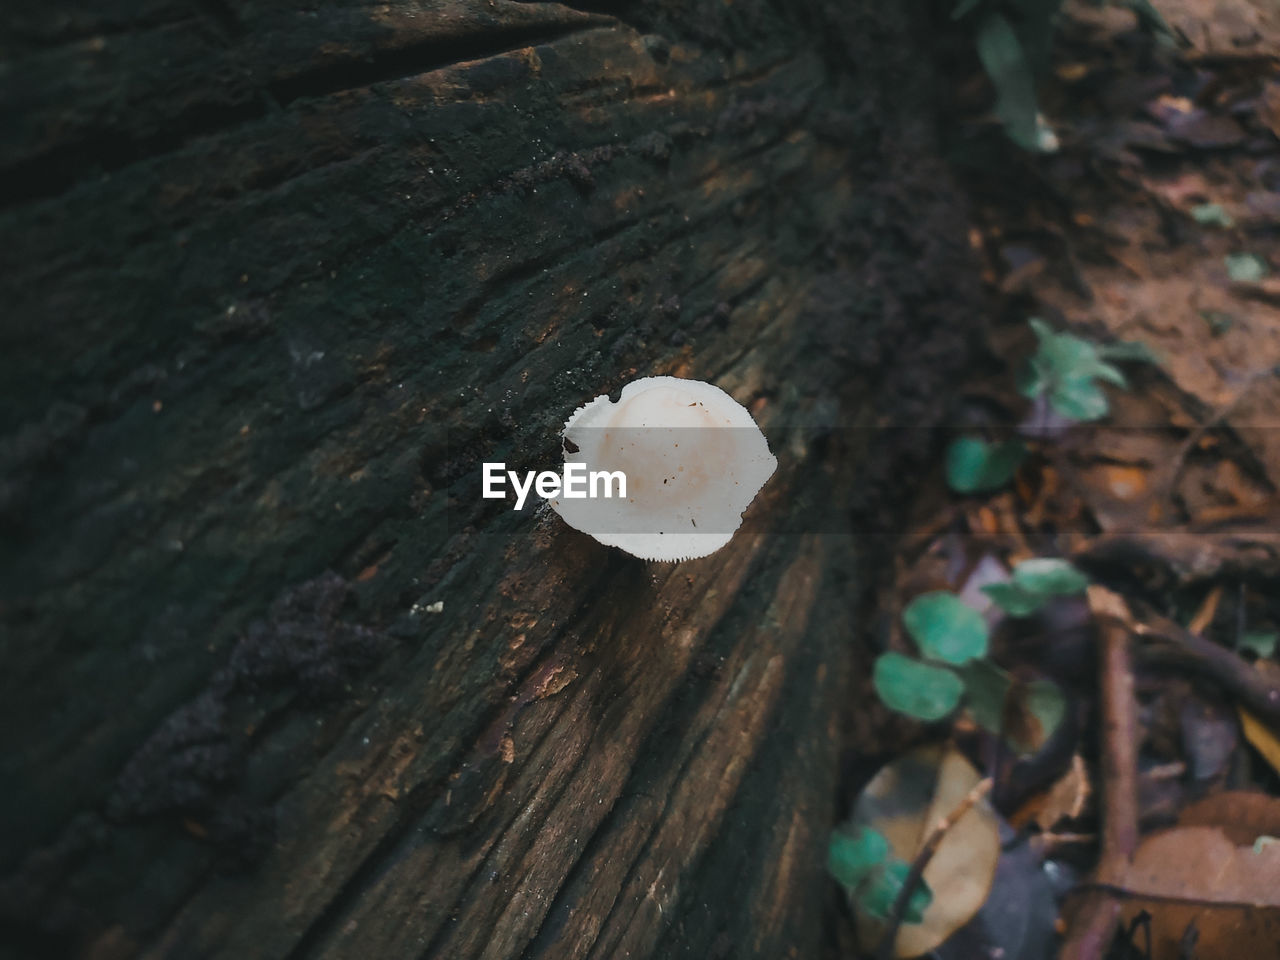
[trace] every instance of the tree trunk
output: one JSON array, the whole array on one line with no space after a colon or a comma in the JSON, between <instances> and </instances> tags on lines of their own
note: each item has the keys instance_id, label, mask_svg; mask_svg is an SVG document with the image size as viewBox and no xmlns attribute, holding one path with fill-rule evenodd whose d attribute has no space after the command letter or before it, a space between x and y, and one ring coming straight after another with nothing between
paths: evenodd
<instances>
[{"instance_id":1,"label":"tree trunk","mask_svg":"<svg viewBox=\"0 0 1280 960\"><path fill-rule=\"evenodd\" d=\"M579 4L433 0L387 5L238 0L42 4L0 13L0 296L0 628L3 634L0 956L31 958L364 958L809 957L818 954L835 895L821 868L836 805L841 749L865 751L867 651L857 643L858 600L873 578L879 540L852 534L893 524L903 484L932 451L926 430L967 352L977 311L963 213L932 153L933 89L924 26L893 4L701 0ZM732 544L703 561L645 565L564 526L555 515L479 500L480 462L557 465L561 424L579 404L655 373L714 380L751 408L781 462Z\"/></svg>"}]
</instances>

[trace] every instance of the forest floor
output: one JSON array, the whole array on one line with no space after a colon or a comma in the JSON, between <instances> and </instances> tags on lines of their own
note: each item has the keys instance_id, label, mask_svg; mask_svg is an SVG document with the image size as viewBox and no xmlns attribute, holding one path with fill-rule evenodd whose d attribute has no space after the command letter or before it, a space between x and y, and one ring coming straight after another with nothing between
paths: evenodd
<instances>
[{"instance_id":1,"label":"forest floor","mask_svg":"<svg viewBox=\"0 0 1280 960\"><path fill-rule=\"evenodd\" d=\"M1041 957L1064 937L1063 957L1180 960L1280 955L1280 623L1280 96L1280 7L1259 0L1163 0L1155 4L1175 36L1143 30L1133 10L1069 2L1055 39L1054 68L1039 92L1041 111L1057 142L1055 151L1027 156L1015 177L983 166L980 143L991 134L991 87L977 62L956 94L969 140L952 145L977 212L972 237L996 311L988 328L993 367L978 371L962 391L958 434L1018 443L1025 459L995 490L957 495L939 475L921 503L880 602L885 649L929 654L919 625L900 615L924 593L949 591L983 614L991 639L985 655L962 669L968 710L945 726L909 723L887 710L870 721L898 758L896 785L879 776L858 795L853 822L876 826L926 880L934 898L922 924L903 924L918 946L942 941L937 957ZM1040 343L1029 318L1094 344L1143 343L1155 362L1121 363L1128 387L1107 386L1108 415L1080 423L1029 401L1018 375ZM1024 612L1003 610L981 586L1009 581L1018 564L1037 558L1068 560L1092 585ZM856 894L843 916L841 952L874 955L885 929ZM926 770L913 802L902 798L912 762ZM934 854L918 852L942 815L951 812ZM891 930L907 905L901 897L887 910ZM992 687L985 694L972 666L981 662Z\"/></svg>"}]
</instances>

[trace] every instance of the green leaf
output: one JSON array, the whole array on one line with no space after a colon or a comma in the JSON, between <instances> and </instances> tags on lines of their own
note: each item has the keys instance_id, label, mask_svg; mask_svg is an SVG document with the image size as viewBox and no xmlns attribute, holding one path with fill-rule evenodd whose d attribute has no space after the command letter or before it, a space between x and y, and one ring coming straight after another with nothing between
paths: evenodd
<instances>
[{"instance_id":1,"label":"green leaf","mask_svg":"<svg viewBox=\"0 0 1280 960\"><path fill-rule=\"evenodd\" d=\"M1028 616L1038 611L1053 597L1081 593L1088 586L1089 580L1084 574L1067 561L1057 558L1034 558L1019 564L1014 570L1011 582L985 585L982 589L1002 610L1014 617Z\"/></svg>"},{"instance_id":2,"label":"green leaf","mask_svg":"<svg viewBox=\"0 0 1280 960\"><path fill-rule=\"evenodd\" d=\"M1091 342L1067 333L1056 333L1041 320L1033 317L1029 322L1039 341L1036 353L1030 358L1019 378L1019 391L1030 400L1047 393L1051 407L1064 416L1079 421L1095 420L1105 416L1109 408L1108 399L1096 381L1100 379L1121 387L1127 387L1127 381L1119 369L1104 361L1102 349ZM1113 358L1120 359L1119 354L1131 352L1127 349L1114 351Z\"/></svg>"},{"instance_id":3,"label":"green leaf","mask_svg":"<svg viewBox=\"0 0 1280 960\"><path fill-rule=\"evenodd\" d=\"M952 712L958 704L963 688L960 678L951 670L922 662L895 652L890 651L881 655L874 665L873 682L882 701L890 708L924 721L938 720Z\"/></svg>"},{"instance_id":4,"label":"green leaf","mask_svg":"<svg viewBox=\"0 0 1280 960\"><path fill-rule=\"evenodd\" d=\"M948 449L946 456L946 473L949 486L958 493L985 492L999 488L1011 480L1026 454L1026 447L1021 441L1013 440L989 443L974 437L962 437L956 439Z\"/></svg>"},{"instance_id":5,"label":"green leaf","mask_svg":"<svg viewBox=\"0 0 1280 960\"><path fill-rule=\"evenodd\" d=\"M1255 283L1266 277L1269 272L1268 264L1260 257L1251 253L1236 253L1225 256L1224 261L1230 280L1243 283Z\"/></svg>"},{"instance_id":6,"label":"green leaf","mask_svg":"<svg viewBox=\"0 0 1280 960\"><path fill-rule=\"evenodd\" d=\"M1267 658L1273 656L1276 650L1280 635L1273 631L1247 631L1240 638L1239 647L1253 651L1258 657Z\"/></svg>"},{"instance_id":7,"label":"green leaf","mask_svg":"<svg viewBox=\"0 0 1280 960\"><path fill-rule=\"evenodd\" d=\"M951 15L952 20L959 20L978 6L983 0L959 0Z\"/></svg>"},{"instance_id":8,"label":"green leaf","mask_svg":"<svg viewBox=\"0 0 1280 960\"><path fill-rule=\"evenodd\" d=\"M981 587L982 591L988 595L996 605L1009 615L1016 617L1030 616L1044 606L1048 598L1042 594L1031 592L1015 583L995 583Z\"/></svg>"},{"instance_id":9,"label":"green leaf","mask_svg":"<svg viewBox=\"0 0 1280 960\"><path fill-rule=\"evenodd\" d=\"M1111 364L1099 360L1093 370L1093 375L1097 378L1113 384L1122 388L1128 388L1128 383L1122 371Z\"/></svg>"},{"instance_id":10,"label":"green leaf","mask_svg":"<svg viewBox=\"0 0 1280 960\"><path fill-rule=\"evenodd\" d=\"M1093 343L1068 333L1055 333L1040 342L1038 355L1051 373L1062 375L1084 375L1092 373L1098 362L1097 350Z\"/></svg>"},{"instance_id":11,"label":"green leaf","mask_svg":"<svg viewBox=\"0 0 1280 960\"><path fill-rule=\"evenodd\" d=\"M1061 690L1051 681L1039 679L1027 683L1015 682L1009 673L987 659L966 664L960 671L966 689L965 704L975 722L988 731L1002 736L1017 753L1024 756L1032 754L1039 750L1062 722L1066 712L1066 703Z\"/></svg>"},{"instance_id":12,"label":"green leaf","mask_svg":"<svg viewBox=\"0 0 1280 960\"><path fill-rule=\"evenodd\" d=\"M890 858L890 849L887 839L877 830L865 826L852 833L845 829L839 829L833 833L828 850L828 870L836 880L850 890L858 886L872 870Z\"/></svg>"},{"instance_id":13,"label":"green leaf","mask_svg":"<svg viewBox=\"0 0 1280 960\"><path fill-rule=\"evenodd\" d=\"M1011 679L1008 673L987 658L967 663L960 671L966 690L965 702L976 723L988 731L998 734L1003 732L1005 703L1011 686Z\"/></svg>"},{"instance_id":14,"label":"green leaf","mask_svg":"<svg viewBox=\"0 0 1280 960\"><path fill-rule=\"evenodd\" d=\"M910 865L901 860L894 860L870 875L855 895L858 905L870 915L882 919L889 917L910 872ZM922 922L925 911L932 901L932 893L922 880L912 892L902 918L903 922L916 924Z\"/></svg>"},{"instance_id":15,"label":"green leaf","mask_svg":"<svg viewBox=\"0 0 1280 960\"><path fill-rule=\"evenodd\" d=\"M1109 412L1109 402L1105 394L1095 381L1091 375L1072 375L1062 379L1054 386L1049 395L1050 405L1059 413L1074 420L1085 422L1100 419Z\"/></svg>"},{"instance_id":16,"label":"green leaf","mask_svg":"<svg viewBox=\"0 0 1280 960\"><path fill-rule=\"evenodd\" d=\"M1039 145L1036 91L1033 71L1016 33L1007 18L998 12L992 10L982 20L977 30L976 41L977 51L984 68L994 84L997 95L995 111L1010 138L1022 148L1035 152Z\"/></svg>"},{"instance_id":17,"label":"green leaf","mask_svg":"<svg viewBox=\"0 0 1280 960\"><path fill-rule=\"evenodd\" d=\"M1054 338L1057 334L1048 323L1039 318L1033 317L1028 319L1028 324L1036 335L1040 342L1042 344Z\"/></svg>"},{"instance_id":18,"label":"green leaf","mask_svg":"<svg viewBox=\"0 0 1280 960\"><path fill-rule=\"evenodd\" d=\"M1022 562L1016 566L1013 572L1013 583L1028 592L1048 596L1080 594L1087 588L1090 582L1087 576L1068 561L1058 558L1033 558Z\"/></svg>"},{"instance_id":19,"label":"green leaf","mask_svg":"<svg viewBox=\"0 0 1280 960\"><path fill-rule=\"evenodd\" d=\"M1017 389L1026 398L1033 399L1047 392L1051 385L1048 368L1034 355L1021 366L1017 373Z\"/></svg>"},{"instance_id":20,"label":"green leaf","mask_svg":"<svg viewBox=\"0 0 1280 960\"><path fill-rule=\"evenodd\" d=\"M1046 743L1061 723L1066 713L1065 698L1058 686L1049 680L1039 679L1027 684L1019 690L1020 705L1027 718L1036 721L1033 728L1029 723L1023 736L1014 731L1009 732L1006 739L1023 756L1035 753Z\"/></svg>"},{"instance_id":21,"label":"green leaf","mask_svg":"<svg viewBox=\"0 0 1280 960\"><path fill-rule=\"evenodd\" d=\"M1138 362L1158 365L1160 360L1151 348L1146 344L1140 341L1120 341L1115 343L1101 345L1097 347L1098 356L1105 360L1111 360L1125 362Z\"/></svg>"},{"instance_id":22,"label":"green leaf","mask_svg":"<svg viewBox=\"0 0 1280 960\"><path fill-rule=\"evenodd\" d=\"M1234 226L1234 220L1230 215L1221 205L1214 203L1205 203L1193 207L1190 211L1192 218L1200 224L1230 228Z\"/></svg>"},{"instance_id":23,"label":"green leaf","mask_svg":"<svg viewBox=\"0 0 1280 960\"><path fill-rule=\"evenodd\" d=\"M978 611L966 604L956 594L946 591L933 591L916 596L903 611L902 618L905 627L926 657L952 664L961 664L986 654L989 637L986 621Z\"/></svg>"}]
</instances>

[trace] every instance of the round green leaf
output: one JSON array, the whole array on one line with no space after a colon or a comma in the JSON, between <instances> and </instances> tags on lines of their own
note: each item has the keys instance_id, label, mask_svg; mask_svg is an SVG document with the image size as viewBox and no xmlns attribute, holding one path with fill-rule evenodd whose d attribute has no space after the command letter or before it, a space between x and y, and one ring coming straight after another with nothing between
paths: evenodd
<instances>
[{"instance_id":1,"label":"round green leaf","mask_svg":"<svg viewBox=\"0 0 1280 960\"><path fill-rule=\"evenodd\" d=\"M1066 560L1058 558L1033 558L1017 565L1013 572L1013 583L1029 593L1048 596L1077 594L1083 592L1089 584L1088 577Z\"/></svg>"},{"instance_id":2,"label":"round green leaf","mask_svg":"<svg viewBox=\"0 0 1280 960\"><path fill-rule=\"evenodd\" d=\"M890 849L887 839L875 829L864 826L852 833L845 829L837 830L832 836L828 850L828 870L837 881L851 890L863 881L869 872L890 858Z\"/></svg>"},{"instance_id":3,"label":"round green leaf","mask_svg":"<svg viewBox=\"0 0 1280 960\"><path fill-rule=\"evenodd\" d=\"M946 457L946 470L949 487L960 493L984 492L999 488L1010 481L1027 451L1020 441L1007 441L991 444L974 437L962 437L955 440L948 449Z\"/></svg>"},{"instance_id":4,"label":"round green leaf","mask_svg":"<svg viewBox=\"0 0 1280 960\"><path fill-rule=\"evenodd\" d=\"M1213 203L1203 203L1191 208L1189 212L1195 221L1203 225L1216 226L1229 229L1236 223L1226 209L1219 204Z\"/></svg>"},{"instance_id":5,"label":"round green leaf","mask_svg":"<svg viewBox=\"0 0 1280 960\"><path fill-rule=\"evenodd\" d=\"M973 661L965 665L960 672L966 689L966 706L978 724L992 733L1001 734L1003 730L1005 705L1012 683L1010 674L987 659Z\"/></svg>"},{"instance_id":6,"label":"round green leaf","mask_svg":"<svg viewBox=\"0 0 1280 960\"><path fill-rule=\"evenodd\" d=\"M938 720L952 712L958 704L964 687L960 679L952 670L922 662L895 652L886 652L879 657L874 665L873 682L881 700L892 709L924 721Z\"/></svg>"},{"instance_id":7,"label":"round green leaf","mask_svg":"<svg viewBox=\"0 0 1280 960\"><path fill-rule=\"evenodd\" d=\"M916 596L903 611L903 624L926 657L959 665L971 659L985 655L989 639L987 623L979 612L966 604L956 595L947 591L935 591Z\"/></svg>"},{"instance_id":8,"label":"round green leaf","mask_svg":"<svg viewBox=\"0 0 1280 960\"><path fill-rule=\"evenodd\" d=\"M982 586L982 591L987 594L998 607L1011 616L1018 617L1029 616L1037 611L1046 603L1048 598L1042 594L1029 591L1015 583L995 583Z\"/></svg>"},{"instance_id":9,"label":"round green leaf","mask_svg":"<svg viewBox=\"0 0 1280 960\"><path fill-rule=\"evenodd\" d=\"M1267 262L1255 254L1245 252L1229 254L1223 259L1230 279L1234 282L1249 283L1255 283L1266 277L1269 272Z\"/></svg>"}]
</instances>

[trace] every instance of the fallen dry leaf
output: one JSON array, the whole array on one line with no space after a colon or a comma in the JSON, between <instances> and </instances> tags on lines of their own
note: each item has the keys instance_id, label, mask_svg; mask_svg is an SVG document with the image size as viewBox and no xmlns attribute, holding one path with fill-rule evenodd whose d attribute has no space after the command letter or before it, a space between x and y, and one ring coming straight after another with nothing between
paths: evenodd
<instances>
[{"instance_id":1,"label":"fallen dry leaf","mask_svg":"<svg viewBox=\"0 0 1280 960\"><path fill-rule=\"evenodd\" d=\"M1241 791L1224 791L1209 796L1186 807L1180 814L1178 820L1178 826L1216 826L1237 846L1251 846L1257 837L1267 835L1280 836L1280 799L1259 792Z\"/></svg>"},{"instance_id":2,"label":"fallen dry leaf","mask_svg":"<svg viewBox=\"0 0 1280 960\"><path fill-rule=\"evenodd\" d=\"M1280 53L1280 9L1273 3L1254 0L1153 0L1153 4L1170 26L1188 39L1199 54L1231 58Z\"/></svg>"},{"instance_id":3,"label":"fallen dry leaf","mask_svg":"<svg viewBox=\"0 0 1280 960\"><path fill-rule=\"evenodd\" d=\"M1197 826L1172 828L1148 836L1139 847L1121 885L1126 892L1122 914L1127 925L1145 911L1150 916L1151 960L1182 960L1184 940L1193 935L1195 960L1238 960L1243 957L1275 957L1280 938L1280 844L1266 845L1255 851L1252 846L1237 845L1218 827Z\"/></svg>"},{"instance_id":4,"label":"fallen dry leaf","mask_svg":"<svg viewBox=\"0 0 1280 960\"><path fill-rule=\"evenodd\" d=\"M1174 114L1165 124L1165 131L1171 139L1195 148L1206 149L1216 149L1240 145L1247 137L1245 130L1231 117L1197 108L1187 113Z\"/></svg>"},{"instance_id":5,"label":"fallen dry leaf","mask_svg":"<svg viewBox=\"0 0 1280 960\"><path fill-rule=\"evenodd\" d=\"M1080 754L1074 754L1070 767L1048 790L1029 799L1009 819L1010 825L1019 830L1032 821L1044 832L1050 832L1061 820L1078 818L1082 814L1091 791L1086 765Z\"/></svg>"},{"instance_id":6,"label":"fallen dry leaf","mask_svg":"<svg viewBox=\"0 0 1280 960\"><path fill-rule=\"evenodd\" d=\"M950 813L982 779L979 773L958 750L928 747L915 750L882 769L869 783L856 803L852 822L871 826L886 837L894 855L911 863L937 822ZM985 799L967 811L946 833L922 875L934 896L921 924L902 924L895 945L897 957L917 957L935 948L974 916L988 897L1000 855L998 820ZM860 912L858 928L864 948L873 952L883 932L883 924Z\"/></svg>"}]
</instances>

